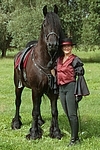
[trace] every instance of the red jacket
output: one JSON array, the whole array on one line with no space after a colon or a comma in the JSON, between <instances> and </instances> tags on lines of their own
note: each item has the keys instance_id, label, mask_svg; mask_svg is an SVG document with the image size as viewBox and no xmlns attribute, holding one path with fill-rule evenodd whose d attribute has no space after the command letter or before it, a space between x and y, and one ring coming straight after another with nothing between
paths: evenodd
<instances>
[{"instance_id":1,"label":"red jacket","mask_svg":"<svg viewBox=\"0 0 100 150\"><path fill-rule=\"evenodd\" d=\"M75 72L73 67L72 64L73 61L76 56L73 54L71 54L67 60L63 63L63 57L59 57L57 61L57 69L56 67L57 71L57 84L60 85L66 84L70 82L75 81Z\"/></svg>"}]
</instances>

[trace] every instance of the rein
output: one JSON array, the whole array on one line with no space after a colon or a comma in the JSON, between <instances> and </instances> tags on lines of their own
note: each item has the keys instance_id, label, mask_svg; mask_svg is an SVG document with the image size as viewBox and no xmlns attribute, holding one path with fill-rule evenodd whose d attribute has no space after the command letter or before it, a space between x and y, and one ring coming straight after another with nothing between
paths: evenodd
<instances>
[{"instance_id":1,"label":"rein","mask_svg":"<svg viewBox=\"0 0 100 150\"><path fill-rule=\"evenodd\" d=\"M34 63L34 64L40 71L41 72L45 74L47 77L49 81L52 75L50 74L52 73L47 73L43 70L48 70L48 67L44 67L41 65L37 63L36 62L34 58L34 53L33 55L34 51L32 54L33 56L32 60Z\"/></svg>"},{"instance_id":2,"label":"rein","mask_svg":"<svg viewBox=\"0 0 100 150\"><path fill-rule=\"evenodd\" d=\"M56 51L53 56L53 58L49 52L48 53L51 59L48 63L47 65L49 69L53 63L53 60L57 53Z\"/></svg>"}]
</instances>

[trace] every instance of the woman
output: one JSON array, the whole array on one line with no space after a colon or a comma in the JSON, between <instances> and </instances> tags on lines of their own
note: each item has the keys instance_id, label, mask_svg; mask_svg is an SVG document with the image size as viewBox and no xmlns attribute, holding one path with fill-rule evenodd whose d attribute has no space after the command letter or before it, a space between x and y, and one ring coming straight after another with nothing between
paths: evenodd
<instances>
[{"instance_id":1,"label":"woman","mask_svg":"<svg viewBox=\"0 0 100 150\"><path fill-rule=\"evenodd\" d=\"M57 60L56 72L57 74L57 83L59 87L59 94L62 106L64 110L66 115L68 118L71 129L71 138L70 142L68 146L71 146L76 144L80 142L78 134L79 128L79 122L77 113L78 105L78 101L80 101L81 100L83 95L88 95L89 93L89 91L86 84L84 77L83 78L84 72L83 64L81 61L76 55L72 54L73 45L75 45L70 38L65 38L67 39L63 39L61 43L61 53L58 59ZM78 78L76 81L76 76L78 76Z\"/></svg>"}]
</instances>

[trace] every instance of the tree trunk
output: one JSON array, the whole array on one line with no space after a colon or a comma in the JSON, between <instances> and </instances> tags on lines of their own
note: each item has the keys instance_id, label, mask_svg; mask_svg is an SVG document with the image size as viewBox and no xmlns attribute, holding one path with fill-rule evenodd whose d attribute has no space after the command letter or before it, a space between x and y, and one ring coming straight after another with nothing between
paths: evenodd
<instances>
[{"instance_id":1,"label":"tree trunk","mask_svg":"<svg viewBox=\"0 0 100 150\"><path fill-rule=\"evenodd\" d=\"M4 50L2 50L2 56L1 54L2 59L4 57L6 57L6 49Z\"/></svg>"}]
</instances>

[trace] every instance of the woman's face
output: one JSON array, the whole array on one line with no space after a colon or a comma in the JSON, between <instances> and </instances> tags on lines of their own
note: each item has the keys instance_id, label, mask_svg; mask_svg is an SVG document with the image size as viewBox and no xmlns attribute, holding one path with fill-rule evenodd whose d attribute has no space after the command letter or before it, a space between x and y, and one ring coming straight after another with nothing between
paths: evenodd
<instances>
[{"instance_id":1,"label":"woman's face","mask_svg":"<svg viewBox=\"0 0 100 150\"><path fill-rule=\"evenodd\" d=\"M67 55L71 54L73 46L71 45L63 45L62 48L62 52L63 50L64 54L68 54Z\"/></svg>"}]
</instances>

